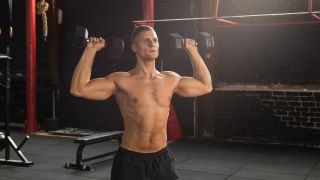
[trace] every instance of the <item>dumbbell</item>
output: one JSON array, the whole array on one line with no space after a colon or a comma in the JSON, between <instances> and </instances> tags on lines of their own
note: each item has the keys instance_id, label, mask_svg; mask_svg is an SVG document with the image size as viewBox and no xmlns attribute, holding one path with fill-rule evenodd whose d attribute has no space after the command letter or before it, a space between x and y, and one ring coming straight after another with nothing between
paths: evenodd
<instances>
[{"instance_id":1,"label":"dumbbell","mask_svg":"<svg viewBox=\"0 0 320 180\"><path fill-rule=\"evenodd\" d=\"M5 76L0 70L0 87L5 87L6 81Z\"/></svg>"},{"instance_id":2,"label":"dumbbell","mask_svg":"<svg viewBox=\"0 0 320 180\"><path fill-rule=\"evenodd\" d=\"M6 25L6 27L2 27L2 29L0 26L0 37L3 38L12 38L13 36L13 27L11 26L7 27Z\"/></svg>"},{"instance_id":3,"label":"dumbbell","mask_svg":"<svg viewBox=\"0 0 320 180\"><path fill-rule=\"evenodd\" d=\"M82 26L76 25L69 34L69 42L73 48L84 48L88 42L90 42L89 38L89 34L88 29ZM107 39L106 40L106 49L110 58L117 59L121 58L125 47L124 45L124 41L120 38L116 37L112 37Z\"/></svg>"},{"instance_id":4,"label":"dumbbell","mask_svg":"<svg viewBox=\"0 0 320 180\"><path fill-rule=\"evenodd\" d=\"M6 138L5 140L5 136L1 131L0 133L0 151L3 149L7 146L7 142L8 142Z\"/></svg>"},{"instance_id":5,"label":"dumbbell","mask_svg":"<svg viewBox=\"0 0 320 180\"><path fill-rule=\"evenodd\" d=\"M214 40L212 35L206 32L199 32L196 38L195 39L197 43L198 49L205 51L212 50L214 47ZM170 39L170 47L175 50L184 49L184 39L180 34L176 33L169 33Z\"/></svg>"}]
</instances>

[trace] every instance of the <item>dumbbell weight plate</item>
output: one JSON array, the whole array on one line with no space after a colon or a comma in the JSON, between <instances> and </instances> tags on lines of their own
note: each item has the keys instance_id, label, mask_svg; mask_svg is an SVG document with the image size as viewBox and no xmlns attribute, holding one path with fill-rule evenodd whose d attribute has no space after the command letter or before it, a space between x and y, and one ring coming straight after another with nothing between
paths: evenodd
<instances>
[{"instance_id":1,"label":"dumbbell weight plate","mask_svg":"<svg viewBox=\"0 0 320 180\"><path fill-rule=\"evenodd\" d=\"M82 26L76 25L69 34L68 39L68 43L70 43L72 47L77 48L84 48L89 41L88 37L89 35L87 28L86 28ZM124 42L121 38L115 37L111 37L106 40L106 48L108 56L109 57L113 59L117 59L121 58L125 47Z\"/></svg>"}]
</instances>

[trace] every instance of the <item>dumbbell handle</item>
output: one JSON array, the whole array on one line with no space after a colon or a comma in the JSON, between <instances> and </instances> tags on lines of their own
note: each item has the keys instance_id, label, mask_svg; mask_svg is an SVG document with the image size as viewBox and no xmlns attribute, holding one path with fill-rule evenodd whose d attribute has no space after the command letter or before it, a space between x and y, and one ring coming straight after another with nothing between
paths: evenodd
<instances>
[{"instance_id":1,"label":"dumbbell handle","mask_svg":"<svg viewBox=\"0 0 320 180\"><path fill-rule=\"evenodd\" d=\"M106 39L104 43L104 49L107 45L107 50L109 55L108 55L109 57L115 59L119 59L122 55L123 50L124 52L125 45L124 47L124 42L121 38L115 37L111 37L107 39ZM86 38L87 43L91 42L90 41L90 39Z\"/></svg>"},{"instance_id":2,"label":"dumbbell handle","mask_svg":"<svg viewBox=\"0 0 320 180\"><path fill-rule=\"evenodd\" d=\"M110 39L106 39L104 43L103 49L104 48L106 47L106 42L109 41L110 41ZM85 38L86 42L89 43L91 42L91 40L87 38Z\"/></svg>"}]
</instances>

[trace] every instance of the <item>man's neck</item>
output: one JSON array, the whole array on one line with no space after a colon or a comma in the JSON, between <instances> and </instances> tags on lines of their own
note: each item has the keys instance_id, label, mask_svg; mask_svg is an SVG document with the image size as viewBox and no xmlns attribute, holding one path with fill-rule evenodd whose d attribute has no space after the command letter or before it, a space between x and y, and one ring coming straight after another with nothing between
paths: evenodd
<instances>
[{"instance_id":1,"label":"man's neck","mask_svg":"<svg viewBox=\"0 0 320 180\"><path fill-rule=\"evenodd\" d=\"M153 79L156 75L157 74L157 70L155 66L155 60L145 61L141 60L137 60L137 63L134 69L135 72L144 76L149 79Z\"/></svg>"}]
</instances>

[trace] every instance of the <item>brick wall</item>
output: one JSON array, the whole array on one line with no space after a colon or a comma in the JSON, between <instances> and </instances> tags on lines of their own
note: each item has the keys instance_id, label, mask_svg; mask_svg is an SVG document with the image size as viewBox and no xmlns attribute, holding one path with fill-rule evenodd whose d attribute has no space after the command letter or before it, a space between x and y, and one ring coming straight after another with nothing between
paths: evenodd
<instances>
[{"instance_id":1,"label":"brick wall","mask_svg":"<svg viewBox=\"0 0 320 180\"><path fill-rule=\"evenodd\" d=\"M291 89L285 90L273 88L261 90L253 89L246 89L218 88L213 93L200 99L200 128L201 136L213 137L228 140L240 140L260 142L310 145L314 146L319 145L320 129L320 91L316 90L307 90Z\"/></svg>"},{"instance_id":2,"label":"brick wall","mask_svg":"<svg viewBox=\"0 0 320 180\"><path fill-rule=\"evenodd\" d=\"M287 127L296 127L303 128L320 129L320 92L280 92L274 91L270 92L270 96L266 96L262 97L257 96L262 106L268 108L273 108L273 115L283 122L286 123Z\"/></svg>"}]
</instances>

